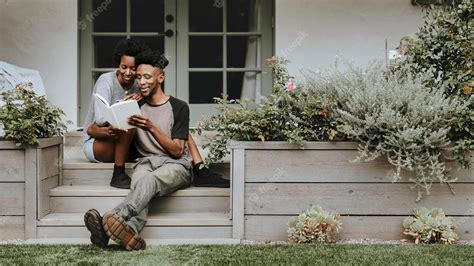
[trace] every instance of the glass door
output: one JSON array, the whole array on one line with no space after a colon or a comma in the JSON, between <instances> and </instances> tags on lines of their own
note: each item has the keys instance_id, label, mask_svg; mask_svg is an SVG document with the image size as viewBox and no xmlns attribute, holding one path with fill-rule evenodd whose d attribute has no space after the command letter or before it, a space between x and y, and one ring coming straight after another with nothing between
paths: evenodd
<instances>
[{"instance_id":1,"label":"glass door","mask_svg":"<svg viewBox=\"0 0 474 266\"><path fill-rule=\"evenodd\" d=\"M113 64L112 58L115 46L120 39L134 37L143 39L153 50L158 50L164 53L170 62L166 70L165 92L176 97L176 2L171 0L80 0L80 16L78 26L81 41L80 60L80 107L79 118L81 124L84 120L89 106L94 83L102 73L112 71L118 67Z\"/></svg>"},{"instance_id":2,"label":"glass door","mask_svg":"<svg viewBox=\"0 0 474 266\"><path fill-rule=\"evenodd\" d=\"M265 63L265 59L270 58L273 52L272 31L272 19L273 9L272 0L178 0L177 49L177 97L189 103L191 111L191 126L195 126L196 122L211 115L215 111L213 98L227 95L229 99L236 99L247 98L259 103L261 96L269 94L271 90L271 74Z\"/></svg>"}]
</instances>

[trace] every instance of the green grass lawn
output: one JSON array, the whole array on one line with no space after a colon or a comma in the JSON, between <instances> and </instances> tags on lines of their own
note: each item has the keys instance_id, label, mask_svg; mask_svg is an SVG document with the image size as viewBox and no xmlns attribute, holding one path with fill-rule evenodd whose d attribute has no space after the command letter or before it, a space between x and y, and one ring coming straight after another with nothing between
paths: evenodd
<instances>
[{"instance_id":1,"label":"green grass lawn","mask_svg":"<svg viewBox=\"0 0 474 266\"><path fill-rule=\"evenodd\" d=\"M146 251L130 252L124 251L116 246L105 249L96 248L92 246L82 245L0 245L0 264L56 264L60 263L103 264L163 264L167 265L198 264L314 264L322 263L341 264L432 264L455 265L465 264L471 266L474 262L474 246L462 245L424 245L404 244L396 245L382 244L374 245L339 244L335 245L191 245L169 246L149 246Z\"/></svg>"}]
</instances>

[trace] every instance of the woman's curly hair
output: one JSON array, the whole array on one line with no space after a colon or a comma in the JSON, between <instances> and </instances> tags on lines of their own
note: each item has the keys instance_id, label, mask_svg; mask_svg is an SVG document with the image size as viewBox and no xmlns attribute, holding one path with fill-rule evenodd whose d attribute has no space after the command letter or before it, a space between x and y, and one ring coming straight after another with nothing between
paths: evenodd
<instances>
[{"instance_id":1,"label":"woman's curly hair","mask_svg":"<svg viewBox=\"0 0 474 266\"><path fill-rule=\"evenodd\" d=\"M114 51L113 58L113 62L116 66L120 64L121 57L124 55L132 57L136 57L139 54L143 52L150 51L150 48L146 45L144 41L140 39L121 39L117 44Z\"/></svg>"}]
</instances>

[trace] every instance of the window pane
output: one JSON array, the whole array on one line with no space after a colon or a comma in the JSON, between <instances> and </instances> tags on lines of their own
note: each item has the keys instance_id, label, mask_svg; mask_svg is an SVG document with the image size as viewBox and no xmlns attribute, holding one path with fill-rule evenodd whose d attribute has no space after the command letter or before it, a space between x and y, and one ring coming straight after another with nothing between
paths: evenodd
<instances>
[{"instance_id":1,"label":"window pane","mask_svg":"<svg viewBox=\"0 0 474 266\"><path fill-rule=\"evenodd\" d=\"M255 18L255 12L253 9L254 4L256 0L228 0L227 3L227 31L232 32L240 32L255 31L257 30L256 25L257 20ZM252 19L249 18L252 16Z\"/></svg>"},{"instance_id":2,"label":"window pane","mask_svg":"<svg viewBox=\"0 0 474 266\"><path fill-rule=\"evenodd\" d=\"M212 36L213 37L190 36L189 39L189 67L223 67L223 56L222 37L218 37Z\"/></svg>"},{"instance_id":3,"label":"window pane","mask_svg":"<svg viewBox=\"0 0 474 266\"><path fill-rule=\"evenodd\" d=\"M151 49L156 51L157 50L161 52L162 53L164 53L164 37L162 36L158 36L160 37L136 37L143 40Z\"/></svg>"},{"instance_id":4,"label":"window pane","mask_svg":"<svg viewBox=\"0 0 474 266\"><path fill-rule=\"evenodd\" d=\"M259 37L255 36L228 36L227 39L227 67L238 68L248 67L255 68L257 65L257 41Z\"/></svg>"},{"instance_id":5,"label":"window pane","mask_svg":"<svg viewBox=\"0 0 474 266\"><path fill-rule=\"evenodd\" d=\"M113 63L113 55L115 47L119 40L123 39L123 37L94 37L94 68L114 68L119 67Z\"/></svg>"},{"instance_id":6,"label":"window pane","mask_svg":"<svg viewBox=\"0 0 474 266\"><path fill-rule=\"evenodd\" d=\"M242 91L244 83L244 75L248 82L245 84L247 90L246 95L247 98L254 98L256 86L256 72L227 72L227 92L229 99L241 99L242 95Z\"/></svg>"},{"instance_id":7,"label":"window pane","mask_svg":"<svg viewBox=\"0 0 474 266\"><path fill-rule=\"evenodd\" d=\"M214 103L213 97L219 97L222 95L223 81L223 76L222 72L189 72L189 103Z\"/></svg>"},{"instance_id":8,"label":"window pane","mask_svg":"<svg viewBox=\"0 0 474 266\"><path fill-rule=\"evenodd\" d=\"M131 32L164 32L164 0L131 0Z\"/></svg>"},{"instance_id":9,"label":"window pane","mask_svg":"<svg viewBox=\"0 0 474 266\"><path fill-rule=\"evenodd\" d=\"M105 73L107 72L94 72L92 73L93 77L93 79L94 85L95 83L100 76Z\"/></svg>"},{"instance_id":10,"label":"window pane","mask_svg":"<svg viewBox=\"0 0 474 266\"><path fill-rule=\"evenodd\" d=\"M223 0L201 0L199 1L193 0L188 1L189 9L189 32L223 32Z\"/></svg>"},{"instance_id":11,"label":"window pane","mask_svg":"<svg viewBox=\"0 0 474 266\"><path fill-rule=\"evenodd\" d=\"M85 15L84 19L91 21L93 21L94 29L95 32L126 32L126 0L115 0L111 1L97 0L93 0L92 12Z\"/></svg>"}]
</instances>

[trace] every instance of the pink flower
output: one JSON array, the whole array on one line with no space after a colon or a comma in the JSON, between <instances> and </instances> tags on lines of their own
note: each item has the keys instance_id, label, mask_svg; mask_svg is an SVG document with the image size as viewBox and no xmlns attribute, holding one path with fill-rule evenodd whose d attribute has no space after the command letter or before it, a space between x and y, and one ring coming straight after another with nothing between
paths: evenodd
<instances>
[{"instance_id":1,"label":"pink flower","mask_svg":"<svg viewBox=\"0 0 474 266\"><path fill-rule=\"evenodd\" d=\"M294 81L292 80L289 81L285 83L285 88L288 90L286 91L293 92L296 86Z\"/></svg>"}]
</instances>

